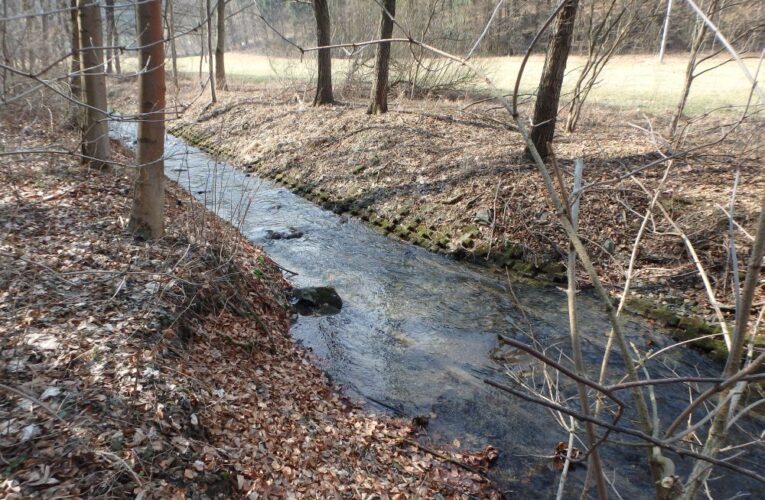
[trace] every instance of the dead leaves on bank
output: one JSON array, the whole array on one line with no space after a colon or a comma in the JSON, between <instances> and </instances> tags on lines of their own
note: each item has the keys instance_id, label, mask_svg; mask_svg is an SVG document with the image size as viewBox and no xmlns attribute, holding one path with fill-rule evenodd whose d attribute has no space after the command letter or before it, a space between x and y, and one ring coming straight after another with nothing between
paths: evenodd
<instances>
[{"instance_id":1,"label":"dead leaves on bank","mask_svg":"<svg viewBox=\"0 0 765 500\"><path fill-rule=\"evenodd\" d=\"M212 498L248 497L386 498L496 496L482 477L405 442L411 428L402 421L368 415L334 392L318 369L288 335L289 321L284 307L286 282L265 255L214 219L201 230L190 216L189 199L173 187L168 200L168 236L153 244L136 242L126 234L130 180L126 175L88 174L66 159L15 164L9 188L0 193L0 343L0 370L6 390L0 387L0 495L9 498L107 497L178 498L194 495ZM484 463L484 455L461 454L461 460Z\"/></svg>"}]
</instances>

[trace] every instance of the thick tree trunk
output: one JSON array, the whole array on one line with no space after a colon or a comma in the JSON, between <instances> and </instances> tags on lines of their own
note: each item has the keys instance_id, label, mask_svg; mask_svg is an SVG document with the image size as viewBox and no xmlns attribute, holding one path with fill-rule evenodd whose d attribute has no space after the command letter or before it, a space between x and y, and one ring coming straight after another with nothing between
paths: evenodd
<instances>
[{"instance_id":1,"label":"thick tree trunk","mask_svg":"<svg viewBox=\"0 0 765 500\"><path fill-rule=\"evenodd\" d=\"M135 236L144 239L153 239L161 237L164 233L164 206L165 202L164 185L165 91L164 53L161 0L145 0L138 4L137 12L139 29L140 67L146 69L140 76L139 102L141 119L138 125L138 136L137 153L138 171L134 189L134 194L129 229Z\"/></svg>"},{"instance_id":2,"label":"thick tree trunk","mask_svg":"<svg viewBox=\"0 0 765 500\"><path fill-rule=\"evenodd\" d=\"M334 103L332 84L331 67L331 49L320 49L317 56L318 64L317 87L314 102L314 106ZM323 47L331 44L330 21L329 9L327 0L313 0L314 13L317 27L316 32L318 46Z\"/></svg>"},{"instance_id":3,"label":"thick tree trunk","mask_svg":"<svg viewBox=\"0 0 765 500\"><path fill-rule=\"evenodd\" d=\"M217 40L215 52L215 65L216 83L219 90L227 90L224 59L225 49L225 0L218 0L217 7Z\"/></svg>"},{"instance_id":4,"label":"thick tree trunk","mask_svg":"<svg viewBox=\"0 0 765 500\"><path fill-rule=\"evenodd\" d=\"M556 19L553 32L548 49L535 105L531 138L540 155L544 158L549 155L548 145L554 138L558 108L563 79L571 44L578 4L578 0L569 0Z\"/></svg>"},{"instance_id":5,"label":"thick tree trunk","mask_svg":"<svg viewBox=\"0 0 765 500\"><path fill-rule=\"evenodd\" d=\"M110 147L108 131L106 83L103 71L103 41L100 5L90 0L78 0L81 59L85 99L88 106L83 134L84 152L87 157L86 162L92 167L102 169L108 168L108 162L110 158Z\"/></svg>"},{"instance_id":6,"label":"thick tree trunk","mask_svg":"<svg viewBox=\"0 0 765 500\"><path fill-rule=\"evenodd\" d=\"M216 103L217 99L214 69L213 55L212 36L212 17L211 2L210 0L206 0L206 9L207 41L208 67L208 73L210 85L212 103Z\"/></svg>"},{"instance_id":7,"label":"thick tree trunk","mask_svg":"<svg viewBox=\"0 0 765 500\"><path fill-rule=\"evenodd\" d=\"M370 114L382 114L388 112L388 105L387 101L389 65L391 46L391 42L377 43L376 51L375 78L371 93L371 101L367 113ZM395 17L396 0L383 0L382 14L380 26L380 39L390 39L393 32L393 17Z\"/></svg>"}]
</instances>

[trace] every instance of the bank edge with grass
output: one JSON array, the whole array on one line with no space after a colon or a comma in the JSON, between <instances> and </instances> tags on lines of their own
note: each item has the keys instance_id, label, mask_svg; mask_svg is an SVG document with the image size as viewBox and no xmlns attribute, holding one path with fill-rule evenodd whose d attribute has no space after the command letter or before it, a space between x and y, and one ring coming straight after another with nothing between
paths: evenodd
<instances>
[{"instance_id":1,"label":"bank edge with grass","mask_svg":"<svg viewBox=\"0 0 765 500\"><path fill-rule=\"evenodd\" d=\"M566 279L566 270L562 261L551 259L543 262L525 258L527 253L520 242L506 242L497 250L482 234L477 223L465 225L456 230L442 225L428 223L427 215L405 208L393 213L387 213L359 202L346 194L330 191L318 181L303 181L290 174L288 169L274 168L265 161L242 163L236 150L217 141L215 133L205 130L194 123L184 122L170 129L171 134L184 140L218 159L227 161L236 167L281 185L296 194L318 205L339 215L349 215L361 219L385 235L395 237L433 252L488 267L493 270L510 273L515 280L547 286L563 283ZM723 339L713 336L722 333L719 325L711 324L703 320L700 314L680 314L655 300L637 296L628 299L625 306L628 311L651 320L661 326L667 328L672 337L679 341L692 341L690 345L710 354L714 359L725 360L726 348Z\"/></svg>"}]
</instances>

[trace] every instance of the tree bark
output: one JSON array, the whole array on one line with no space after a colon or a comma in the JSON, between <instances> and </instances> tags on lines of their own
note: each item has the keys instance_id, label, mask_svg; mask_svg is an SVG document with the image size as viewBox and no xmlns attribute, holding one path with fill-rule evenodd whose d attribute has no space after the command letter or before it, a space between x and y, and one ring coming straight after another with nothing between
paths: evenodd
<instances>
[{"instance_id":1,"label":"tree bark","mask_svg":"<svg viewBox=\"0 0 765 500\"><path fill-rule=\"evenodd\" d=\"M332 84L331 65L331 49L326 48L318 50L317 60L318 64L317 87L314 102L315 106L334 103ZM323 47L331 44L330 20L329 9L327 0L313 0L314 13L317 27L316 33L318 46Z\"/></svg>"},{"instance_id":2,"label":"tree bark","mask_svg":"<svg viewBox=\"0 0 765 500\"><path fill-rule=\"evenodd\" d=\"M578 0L569 0L556 19L552 36L549 44L534 110L533 122L534 126L531 132L531 138L540 155L544 158L549 155L548 144L553 141L561 90L568 56L570 51L578 4ZM530 155L528 148L525 154Z\"/></svg>"},{"instance_id":3,"label":"tree bark","mask_svg":"<svg viewBox=\"0 0 765 500\"><path fill-rule=\"evenodd\" d=\"M167 16L166 23L167 21L169 44L171 53L172 71L173 82L176 89L179 87L178 82L177 57L177 51L175 37L174 15L173 0L167 0L166 6L167 12Z\"/></svg>"},{"instance_id":4,"label":"tree bark","mask_svg":"<svg viewBox=\"0 0 765 500\"><path fill-rule=\"evenodd\" d=\"M37 16L30 16L26 17L24 35L24 57L22 57L22 68L30 73L34 73L34 57L35 53L33 49L34 41L34 22ZM32 13L34 9L34 5L33 0L24 0L23 5L23 11L28 14Z\"/></svg>"},{"instance_id":5,"label":"tree bark","mask_svg":"<svg viewBox=\"0 0 765 500\"><path fill-rule=\"evenodd\" d=\"M207 41L208 67L208 73L210 85L212 103L216 103L217 99L214 69L213 55L212 38L212 17L211 2L210 0L206 0L206 9Z\"/></svg>"},{"instance_id":6,"label":"tree bark","mask_svg":"<svg viewBox=\"0 0 765 500\"><path fill-rule=\"evenodd\" d=\"M225 0L218 0L217 7L217 40L215 52L215 65L216 83L219 90L227 90L227 86L225 72L224 56L225 52Z\"/></svg>"},{"instance_id":7,"label":"tree bark","mask_svg":"<svg viewBox=\"0 0 765 500\"><path fill-rule=\"evenodd\" d=\"M86 117L83 134L83 149L86 157L85 162L94 168L105 169L109 167L110 149L108 130L106 84L103 72L103 41L100 5L90 0L78 0L81 60L85 98L87 105Z\"/></svg>"},{"instance_id":8,"label":"tree bark","mask_svg":"<svg viewBox=\"0 0 765 500\"><path fill-rule=\"evenodd\" d=\"M79 25L77 5L77 0L70 0L71 44L71 48L72 56L70 70L71 75L70 80L70 88L72 97L78 101L82 100L82 85L81 78ZM71 121L72 125L78 128L82 129L82 110L78 104L74 104L72 110Z\"/></svg>"},{"instance_id":9,"label":"tree bark","mask_svg":"<svg viewBox=\"0 0 765 500\"><path fill-rule=\"evenodd\" d=\"M119 34L118 32L114 14L114 0L106 0L107 39L107 43L111 48L107 50L108 57L107 64L107 72L112 73L112 64L117 75L121 73L119 48Z\"/></svg>"},{"instance_id":10,"label":"tree bark","mask_svg":"<svg viewBox=\"0 0 765 500\"><path fill-rule=\"evenodd\" d=\"M692 84L695 77L696 62L701 51L707 32L707 25L700 18L697 22L697 30L693 40L687 65L685 75L683 86L677 107L669 128L668 134L673 150L678 147L681 140L677 133L678 126L686 107ZM707 17L712 17L717 9L718 4L718 0L712 0L707 11Z\"/></svg>"},{"instance_id":11,"label":"tree bark","mask_svg":"<svg viewBox=\"0 0 765 500\"><path fill-rule=\"evenodd\" d=\"M5 66L10 66L10 60L7 43L7 21L2 23L2 55ZM4 68L3 71L3 101L5 101L8 88L8 70ZM7 1L3 0L3 17L8 18L8 10ZM73 16L77 16L75 10ZM76 2L76 0L71 1Z\"/></svg>"},{"instance_id":12,"label":"tree bark","mask_svg":"<svg viewBox=\"0 0 765 500\"><path fill-rule=\"evenodd\" d=\"M382 114L388 111L387 95L388 91L389 59L390 60L391 42L377 43L376 51L375 78L371 92L371 101L367 113L370 114ZM380 28L380 39L387 39L391 38L393 31L393 17L395 17L396 0L383 0L383 4Z\"/></svg>"},{"instance_id":13,"label":"tree bark","mask_svg":"<svg viewBox=\"0 0 765 500\"><path fill-rule=\"evenodd\" d=\"M147 68L140 74L139 109L141 119L138 124L137 162L138 166L129 229L135 236L144 239L153 239L161 237L164 233L164 169L165 109L165 81L163 31L161 8L161 0L145 0L137 6L140 53L140 68Z\"/></svg>"},{"instance_id":14,"label":"tree bark","mask_svg":"<svg viewBox=\"0 0 765 500\"><path fill-rule=\"evenodd\" d=\"M104 55L106 62L106 71L109 75L114 72L112 60L113 55L116 51L112 49L114 36L113 27L114 29L114 0L105 0L106 8L106 47L104 51Z\"/></svg>"}]
</instances>

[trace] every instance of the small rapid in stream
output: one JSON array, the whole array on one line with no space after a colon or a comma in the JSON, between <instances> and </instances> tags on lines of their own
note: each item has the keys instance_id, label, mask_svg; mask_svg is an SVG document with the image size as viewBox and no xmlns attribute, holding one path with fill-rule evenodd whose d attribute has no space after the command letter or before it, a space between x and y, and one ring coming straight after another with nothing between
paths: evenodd
<instances>
[{"instance_id":1,"label":"small rapid in stream","mask_svg":"<svg viewBox=\"0 0 765 500\"><path fill-rule=\"evenodd\" d=\"M219 162L175 137L167 136L165 173L222 217L240 227L243 234L263 247L280 266L298 274L289 277L296 287L334 286L344 303L340 313L328 316L301 316L292 328L293 336L314 352L318 364L349 397L366 402L371 410L408 417L429 416L428 437L435 445L477 450L491 444L501 453L489 476L514 498L554 498L559 474L553 470L551 457L557 444L569 437L547 410L485 385L484 378L510 383L506 371L541 374L541 366L525 354L505 351L503 361L495 361L499 333L529 343L529 333L544 347L558 346L570 353L565 293L555 288L510 283L507 276L441 256L382 235L360 221L331 213L268 181L257 178ZM608 444L601 451L609 479L624 499L653 497L643 449ZM585 358L595 374L604 350L608 325L603 307L585 293L579 297L579 321L585 340ZM719 366L697 350L681 348L647 366L652 377L718 375ZM726 499L743 490L765 498L761 485L718 468L710 485ZM650 340L653 350L674 342L641 319L627 316L624 324L632 342L644 349ZM688 403L688 389L679 385L657 388L656 395L665 426ZM567 498L577 498L586 470L584 465L571 470ZM123 123L114 132L128 144L134 144L134 126ZM302 233L302 237L275 240L268 235L291 228ZM748 455L749 467L762 471L763 450ZM681 476L686 475L692 460L673 456ZM744 427L758 436L762 430L762 421L749 420ZM610 362L611 374L621 373L621 359L616 353ZM560 377L567 396L575 396L572 384ZM571 398L568 405L578 410L578 400Z\"/></svg>"}]
</instances>

